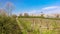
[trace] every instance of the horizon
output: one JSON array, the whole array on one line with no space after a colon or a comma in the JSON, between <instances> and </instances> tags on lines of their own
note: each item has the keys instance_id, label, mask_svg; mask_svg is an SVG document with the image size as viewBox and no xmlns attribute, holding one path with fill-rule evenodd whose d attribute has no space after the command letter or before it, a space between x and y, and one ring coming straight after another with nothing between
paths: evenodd
<instances>
[{"instance_id":1,"label":"horizon","mask_svg":"<svg viewBox=\"0 0 60 34\"><path fill-rule=\"evenodd\" d=\"M42 12L45 14L60 14L60 3L59 5L60 1L60 0L0 0L0 8L4 8L5 4L8 2L12 3L15 7L15 10L13 10L13 14L15 14L20 15L18 14L22 13L35 14L40 14Z\"/></svg>"}]
</instances>

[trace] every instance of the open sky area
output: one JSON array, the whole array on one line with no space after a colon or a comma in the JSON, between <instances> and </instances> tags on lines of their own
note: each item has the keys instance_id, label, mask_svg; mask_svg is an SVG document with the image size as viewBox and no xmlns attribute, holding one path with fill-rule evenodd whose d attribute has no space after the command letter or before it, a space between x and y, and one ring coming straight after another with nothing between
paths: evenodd
<instances>
[{"instance_id":1,"label":"open sky area","mask_svg":"<svg viewBox=\"0 0 60 34\"><path fill-rule=\"evenodd\" d=\"M13 10L14 15L15 14L23 13L27 12L25 13L29 13L32 14L30 13L36 14L40 14L41 12L41 11L46 14L49 14L60 13L60 0L0 0L0 8L3 8L7 2L10 2L14 5L15 9L16 10Z\"/></svg>"}]
</instances>

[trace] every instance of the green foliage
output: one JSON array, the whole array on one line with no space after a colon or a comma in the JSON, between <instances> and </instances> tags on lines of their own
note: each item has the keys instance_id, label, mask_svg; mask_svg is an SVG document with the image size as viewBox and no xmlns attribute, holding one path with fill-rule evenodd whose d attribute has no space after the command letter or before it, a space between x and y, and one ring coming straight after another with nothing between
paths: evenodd
<instances>
[{"instance_id":1,"label":"green foliage","mask_svg":"<svg viewBox=\"0 0 60 34\"><path fill-rule=\"evenodd\" d=\"M0 19L0 34L20 34L20 30L18 26L15 18L5 16L1 16Z\"/></svg>"},{"instance_id":2,"label":"green foliage","mask_svg":"<svg viewBox=\"0 0 60 34\"><path fill-rule=\"evenodd\" d=\"M30 20L26 20L27 18L26 19L22 18L24 19L18 18L17 20L15 15L13 16L0 16L0 34L41 34L39 33L46 34L56 34L56 29L54 29L55 28L59 27L58 26L58 23L56 21L52 21L51 26L52 24L53 28L54 26L53 30L49 30L47 29L46 31L42 31L41 33L39 26L38 27L37 22L35 25L31 26L32 22ZM60 31L60 30L57 30L58 34ZM20 23L17 22L18 20L19 22ZM42 20L43 20L43 19L42 18ZM45 20L46 20L46 19L45 18ZM52 20L52 19L51 18L51 20ZM43 22L42 21L42 23L43 23ZM42 30L42 29L41 28L41 30Z\"/></svg>"},{"instance_id":3,"label":"green foliage","mask_svg":"<svg viewBox=\"0 0 60 34\"><path fill-rule=\"evenodd\" d=\"M31 21L29 20L30 18L26 18L26 19L25 18L21 18L21 19L19 18L18 20L19 20L20 23L24 29L23 30L27 33L28 32L30 32L31 34L39 34L42 33L42 34L58 34L56 32L58 32L58 30L56 31L56 29L54 29L55 28L59 27L57 25L59 24L55 20L53 20L51 18L52 22L49 22L47 21L48 23L51 23L51 24L54 27L53 30L46 29L48 30L42 31L41 33L40 30L39 30L40 28L38 28L37 24L35 26L33 26L33 28L31 27ZM49 21L50 19L48 19ZM32 19L34 19L32 18ZM27 20L28 19L28 20ZM43 19L42 19L43 20ZM45 20L46 20L46 19ZM43 23L43 22L42 22ZM41 29L42 30L42 29ZM27 32L26 32L27 31ZM23 33L24 33L24 32Z\"/></svg>"}]
</instances>

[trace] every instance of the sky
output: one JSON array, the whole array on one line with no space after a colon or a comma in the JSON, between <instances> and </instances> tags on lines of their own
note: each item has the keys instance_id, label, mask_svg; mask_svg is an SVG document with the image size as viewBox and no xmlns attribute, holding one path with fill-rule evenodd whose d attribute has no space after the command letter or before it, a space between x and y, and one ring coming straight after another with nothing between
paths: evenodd
<instances>
[{"instance_id":1,"label":"sky","mask_svg":"<svg viewBox=\"0 0 60 34\"><path fill-rule=\"evenodd\" d=\"M45 14L51 14L60 13L60 0L0 0L0 8L3 8L6 4L8 2L12 3L14 5L15 9L13 11L14 14L27 13L32 14L30 13L36 14L40 14L42 12Z\"/></svg>"}]
</instances>

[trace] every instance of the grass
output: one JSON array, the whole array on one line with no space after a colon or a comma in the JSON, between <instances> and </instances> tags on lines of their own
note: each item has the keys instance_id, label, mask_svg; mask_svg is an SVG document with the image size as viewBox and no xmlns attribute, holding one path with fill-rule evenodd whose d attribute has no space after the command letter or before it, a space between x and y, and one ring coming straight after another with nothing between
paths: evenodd
<instances>
[{"instance_id":1,"label":"grass","mask_svg":"<svg viewBox=\"0 0 60 34\"><path fill-rule=\"evenodd\" d=\"M15 19L15 18L11 18L9 17L9 18L6 17L6 18L5 17L4 18L0 18L0 30L1 30L0 33L1 34L1 32L3 30L2 34L60 34L60 27L59 26L60 26L60 20L56 20L56 19L47 19L47 18L17 18ZM2 29L2 27L4 28ZM1 30L2 29L2 30Z\"/></svg>"},{"instance_id":2,"label":"grass","mask_svg":"<svg viewBox=\"0 0 60 34\"><path fill-rule=\"evenodd\" d=\"M29 34L27 33L34 34L41 34L39 33L44 34L57 34L55 29L51 30L50 30L46 28L45 32L42 28L41 29L39 25L38 27L38 25L40 22L37 24L36 21L36 20L42 20L40 18L38 19L38 18L20 18L18 19L20 23L24 29L22 30L24 30L23 33L24 34ZM44 25L46 21L50 24L52 25L51 26L54 26L51 28L55 27L53 28L57 28L58 23L56 22L57 20L56 21L48 19L49 20L45 19L42 19L43 23L42 21L43 24L42 25ZM31 24L34 24L32 21L34 20L32 19L34 19L35 23L35 24L35 25L31 26ZM45 21L45 22L44 23L44 21ZM57 23L57 24L56 25L56 23ZM40 32L40 30L41 30L41 31ZM50 27L50 25L49 26ZM42 26L42 27L43 27L43 26Z\"/></svg>"}]
</instances>

